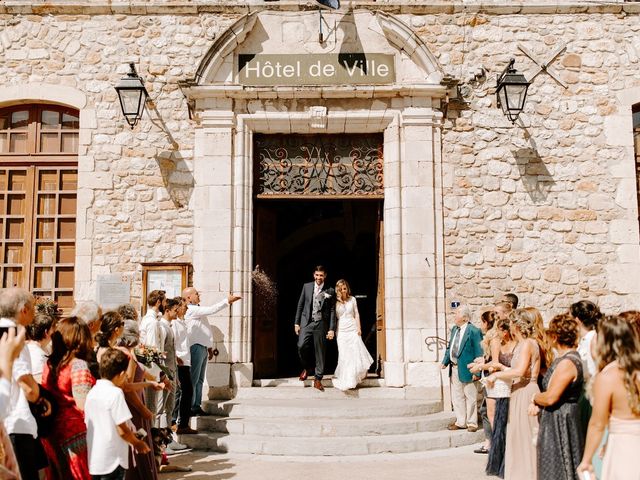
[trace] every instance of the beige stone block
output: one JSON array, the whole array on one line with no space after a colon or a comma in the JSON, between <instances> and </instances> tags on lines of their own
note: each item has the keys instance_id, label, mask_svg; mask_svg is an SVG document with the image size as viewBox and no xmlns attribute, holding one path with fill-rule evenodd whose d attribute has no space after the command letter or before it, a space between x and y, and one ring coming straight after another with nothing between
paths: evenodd
<instances>
[{"instance_id":1,"label":"beige stone block","mask_svg":"<svg viewBox=\"0 0 640 480\"><path fill-rule=\"evenodd\" d=\"M441 386L441 368L439 363L435 362L411 362L407 364L407 378L406 383L412 386L433 387L437 387Z\"/></svg>"},{"instance_id":2,"label":"beige stone block","mask_svg":"<svg viewBox=\"0 0 640 480\"><path fill-rule=\"evenodd\" d=\"M610 222L609 231L609 238L612 243L617 244L629 244L638 245L638 224L637 220L623 219L615 219Z\"/></svg>"},{"instance_id":3,"label":"beige stone block","mask_svg":"<svg viewBox=\"0 0 640 480\"><path fill-rule=\"evenodd\" d=\"M404 332L404 348L405 354L404 359L408 362L418 362L422 361L422 344L421 331L418 329L405 327Z\"/></svg>"},{"instance_id":4,"label":"beige stone block","mask_svg":"<svg viewBox=\"0 0 640 480\"><path fill-rule=\"evenodd\" d=\"M615 201L618 206L627 209L638 209L637 183L634 175L627 178L620 179L616 190Z\"/></svg>"},{"instance_id":5,"label":"beige stone block","mask_svg":"<svg viewBox=\"0 0 640 480\"><path fill-rule=\"evenodd\" d=\"M617 246L617 251L618 259L620 263L632 263L640 265L640 246L636 244L625 244Z\"/></svg>"},{"instance_id":6,"label":"beige stone block","mask_svg":"<svg viewBox=\"0 0 640 480\"><path fill-rule=\"evenodd\" d=\"M403 361L404 357L403 342L403 331L399 329L392 329L387 326L385 331L386 351L386 357L388 361L394 361L396 362Z\"/></svg>"},{"instance_id":7,"label":"beige stone block","mask_svg":"<svg viewBox=\"0 0 640 480\"><path fill-rule=\"evenodd\" d=\"M636 264L609 264L606 266L607 276L607 285L612 292L618 294L640 294L640 265Z\"/></svg>"},{"instance_id":8,"label":"beige stone block","mask_svg":"<svg viewBox=\"0 0 640 480\"><path fill-rule=\"evenodd\" d=\"M412 328L414 329L435 327L436 321L436 305L437 301L435 299L422 297L423 298L404 298L403 301L404 306L403 319L404 319L403 326L405 328Z\"/></svg>"},{"instance_id":9,"label":"beige stone block","mask_svg":"<svg viewBox=\"0 0 640 480\"><path fill-rule=\"evenodd\" d=\"M252 386L253 374L253 363L234 363L231 367L231 373L232 385L237 388L243 388Z\"/></svg>"},{"instance_id":10,"label":"beige stone block","mask_svg":"<svg viewBox=\"0 0 640 480\"><path fill-rule=\"evenodd\" d=\"M210 388L224 387L228 387L230 383L230 376L231 368L230 364L226 363L218 363L210 362L207 364L206 375L206 382ZM204 388L203 391L207 391Z\"/></svg>"},{"instance_id":11,"label":"beige stone block","mask_svg":"<svg viewBox=\"0 0 640 480\"><path fill-rule=\"evenodd\" d=\"M604 133L607 144L617 146L629 146L633 145L633 134L630 126L630 115L611 115L604 118Z\"/></svg>"},{"instance_id":12,"label":"beige stone block","mask_svg":"<svg viewBox=\"0 0 640 480\"><path fill-rule=\"evenodd\" d=\"M385 385L388 387L402 387L406 385L405 366L405 362L384 361L384 373Z\"/></svg>"}]
</instances>

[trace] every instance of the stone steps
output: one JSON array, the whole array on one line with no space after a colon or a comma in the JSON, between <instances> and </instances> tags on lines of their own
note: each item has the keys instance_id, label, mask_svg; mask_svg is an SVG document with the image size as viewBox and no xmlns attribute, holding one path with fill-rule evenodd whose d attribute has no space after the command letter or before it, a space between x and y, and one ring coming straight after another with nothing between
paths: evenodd
<instances>
[{"instance_id":1,"label":"stone steps","mask_svg":"<svg viewBox=\"0 0 640 480\"><path fill-rule=\"evenodd\" d=\"M203 402L203 408L212 416L192 418L192 426L201 432L196 435L181 435L180 441L195 449L220 452L291 456L343 456L417 452L454 447L476 443L483 439L482 432L448 431L445 427L455 419L451 412L442 412L442 402L400 398L387 398L388 391L402 391L383 387L366 387L346 394L329 387L323 392L304 387L299 381L267 387L240 389L239 396L232 400ZM349 393L359 393L351 397Z\"/></svg>"},{"instance_id":2,"label":"stone steps","mask_svg":"<svg viewBox=\"0 0 640 480\"><path fill-rule=\"evenodd\" d=\"M451 412L440 412L434 414L419 416L383 418L308 419L256 418L224 417L217 416L199 417L196 422L197 428L201 431L224 433L235 435L259 435L275 437L333 437L396 435L443 430L455 419Z\"/></svg>"},{"instance_id":3,"label":"stone steps","mask_svg":"<svg viewBox=\"0 0 640 480\"><path fill-rule=\"evenodd\" d=\"M423 432L399 435L328 437L268 437L260 435L235 435L216 432L185 436L180 439L195 449L223 452L294 456L347 456L389 453L401 453L420 452L461 446L480 442L484 436L481 431L470 433L466 431Z\"/></svg>"},{"instance_id":4,"label":"stone steps","mask_svg":"<svg viewBox=\"0 0 640 480\"><path fill-rule=\"evenodd\" d=\"M365 398L323 398L297 399L260 398L244 399L237 399L225 401L208 401L203 403L203 408L210 414L217 416L249 418L277 418L295 420L306 419L365 418L402 417L426 415L442 411L442 402L434 401L429 401Z\"/></svg>"}]
</instances>

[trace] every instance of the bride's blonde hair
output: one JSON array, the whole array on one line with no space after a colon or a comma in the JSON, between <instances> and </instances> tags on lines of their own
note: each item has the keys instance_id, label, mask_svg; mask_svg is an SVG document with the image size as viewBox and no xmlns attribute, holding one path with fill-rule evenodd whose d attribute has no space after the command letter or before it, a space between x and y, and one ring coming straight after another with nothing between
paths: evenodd
<instances>
[{"instance_id":1,"label":"bride's blonde hair","mask_svg":"<svg viewBox=\"0 0 640 480\"><path fill-rule=\"evenodd\" d=\"M337 297L339 301L345 301L350 297L351 293L350 285L349 284L346 280L342 279L341 279L336 282L336 297ZM347 295L345 299L341 298L339 293L338 292L339 287L341 286L343 285L345 286L347 290Z\"/></svg>"}]
</instances>

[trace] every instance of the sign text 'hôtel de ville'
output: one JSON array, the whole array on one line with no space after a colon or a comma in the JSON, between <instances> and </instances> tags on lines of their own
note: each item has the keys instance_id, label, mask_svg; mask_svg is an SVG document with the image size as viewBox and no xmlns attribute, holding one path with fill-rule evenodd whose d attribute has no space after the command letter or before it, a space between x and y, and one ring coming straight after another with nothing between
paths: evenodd
<instances>
[{"instance_id":1,"label":"sign text 'h\u00f4tel de ville'","mask_svg":"<svg viewBox=\"0 0 640 480\"><path fill-rule=\"evenodd\" d=\"M394 55L375 53L349 53L347 54L242 54L238 56L238 80L240 84L251 86L293 85L386 84L395 83Z\"/></svg>"}]
</instances>

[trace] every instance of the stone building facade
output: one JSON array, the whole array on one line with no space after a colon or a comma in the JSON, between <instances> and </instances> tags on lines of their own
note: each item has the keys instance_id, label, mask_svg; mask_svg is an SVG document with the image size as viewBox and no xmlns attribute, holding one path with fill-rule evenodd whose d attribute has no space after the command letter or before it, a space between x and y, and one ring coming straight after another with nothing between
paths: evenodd
<instances>
[{"instance_id":1,"label":"stone building facade","mask_svg":"<svg viewBox=\"0 0 640 480\"><path fill-rule=\"evenodd\" d=\"M312 2L251 0L90 2L54 0L42 4L17 0L0 4L0 109L25 104L56 104L79 111L74 298L78 300L94 298L99 275L120 274L130 281L132 303L142 304L142 263L191 263L193 283L210 302L232 290L244 300L213 318L219 354L208 370L213 394L224 394L228 387L250 385L254 372L256 334L251 275L256 262L254 148L257 135L315 134L319 135L382 134L384 170L378 299L378 351L384 351L382 368L387 386L415 387L440 396L442 381L439 364L441 344L427 339L447 336L447 304L454 299L480 310L508 291L517 293L524 304L539 307L546 318L582 298L595 299L607 312L640 306L640 268L637 171L634 149L633 108L640 103L640 7L629 2L480 2L352 1L349 10L323 13L326 41L318 42L318 12ZM333 54L343 53L388 54L394 61L394 81L387 84L294 84L248 85L238 82L238 55ZM513 125L495 104L495 79L512 57L528 78L534 77L521 119ZM135 63L151 96L145 115L133 131L125 124L114 87L131 62ZM536 65L560 50L545 72Z\"/></svg>"}]
</instances>

